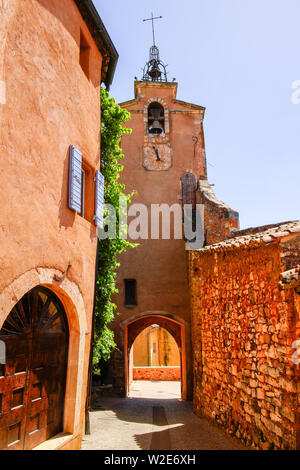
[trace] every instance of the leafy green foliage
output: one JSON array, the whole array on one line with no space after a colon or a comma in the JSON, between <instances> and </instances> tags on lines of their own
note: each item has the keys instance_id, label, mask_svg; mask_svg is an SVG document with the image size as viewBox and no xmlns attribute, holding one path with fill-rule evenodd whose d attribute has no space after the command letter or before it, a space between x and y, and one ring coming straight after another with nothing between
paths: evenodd
<instances>
[{"instance_id":1,"label":"leafy green foliage","mask_svg":"<svg viewBox=\"0 0 300 470\"><path fill-rule=\"evenodd\" d=\"M101 145L102 173L105 179L105 203L110 204L115 208L116 214L116 239L109 239L99 240L98 249L98 272L96 284L96 288L95 309L96 313L95 320L94 351L93 362L95 374L100 374L100 363L109 359L111 352L116 346L113 333L108 326L114 319L117 314L116 306L112 301L112 294L117 293L116 284L116 276L119 265L117 261L117 255L136 245L119 236L119 200L120 196L126 197L129 205L131 195L125 194L125 186L118 181L123 167L119 161L125 157L119 145L122 135L131 133L131 129L124 127L123 124L130 119L130 113L116 104L114 99L110 97L106 90L101 89Z\"/></svg>"}]
</instances>

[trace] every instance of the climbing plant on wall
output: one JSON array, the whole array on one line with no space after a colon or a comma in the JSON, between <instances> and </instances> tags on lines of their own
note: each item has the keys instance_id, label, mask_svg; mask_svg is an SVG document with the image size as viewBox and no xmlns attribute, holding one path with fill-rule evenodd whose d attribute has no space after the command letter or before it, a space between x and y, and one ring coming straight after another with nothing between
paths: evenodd
<instances>
[{"instance_id":1,"label":"climbing plant on wall","mask_svg":"<svg viewBox=\"0 0 300 470\"><path fill-rule=\"evenodd\" d=\"M112 295L117 292L116 285L116 277L119 264L117 260L117 255L137 245L131 243L119 235L119 198L122 196L127 198L127 202L129 205L131 195L125 193L125 186L119 182L120 173L123 169L123 165L119 161L125 158L119 145L122 135L131 133L131 129L124 127L124 123L130 119L130 113L116 104L114 99L110 97L108 92L102 88L101 91L101 171L105 179L105 191L104 193L105 203L114 207L116 215L116 235L115 239L107 238L99 241L98 246L98 270L96 284L94 342L93 371L96 375L101 373L101 362L107 361L116 345L114 339L113 331L109 328L109 324L113 321L117 313L116 306L112 301Z\"/></svg>"}]
</instances>

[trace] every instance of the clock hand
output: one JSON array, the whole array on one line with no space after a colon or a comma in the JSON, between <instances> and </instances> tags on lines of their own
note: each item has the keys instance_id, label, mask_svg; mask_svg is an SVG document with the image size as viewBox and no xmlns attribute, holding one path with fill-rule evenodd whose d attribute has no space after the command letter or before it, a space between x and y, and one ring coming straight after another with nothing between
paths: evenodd
<instances>
[{"instance_id":1,"label":"clock hand","mask_svg":"<svg viewBox=\"0 0 300 470\"><path fill-rule=\"evenodd\" d=\"M158 149L154 146L153 147L153 148L156 154L157 160L157 161L161 161L161 159L159 155Z\"/></svg>"}]
</instances>

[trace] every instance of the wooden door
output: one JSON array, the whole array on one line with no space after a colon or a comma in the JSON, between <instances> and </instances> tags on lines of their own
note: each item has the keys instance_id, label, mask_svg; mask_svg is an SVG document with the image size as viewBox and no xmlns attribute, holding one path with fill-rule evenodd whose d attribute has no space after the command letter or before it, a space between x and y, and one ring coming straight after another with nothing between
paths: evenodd
<instances>
[{"instance_id":1,"label":"wooden door","mask_svg":"<svg viewBox=\"0 0 300 470\"><path fill-rule=\"evenodd\" d=\"M6 343L6 364L0 367L0 449L31 449L61 431L62 427L67 362L68 342L68 331L65 313L62 305L55 295L49 290L43 287L38 287L26 294L14 308L5 322L0 333L0 339Z\"/></svg>"}]
</instances>

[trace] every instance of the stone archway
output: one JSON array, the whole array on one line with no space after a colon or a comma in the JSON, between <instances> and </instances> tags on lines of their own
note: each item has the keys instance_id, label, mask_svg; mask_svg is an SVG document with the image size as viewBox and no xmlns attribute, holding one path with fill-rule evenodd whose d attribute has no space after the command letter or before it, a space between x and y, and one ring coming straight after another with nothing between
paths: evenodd
<instances>
[{"instance_id":1,"label":"stone archway","mask_svg":"<svg viewBox=\"0 0 300 470\"><path fill-rule=\"evenodd\" d=\"M144 107L144 130L145 136L148 136L148 109L150 104L156 102L158 103L163 107L164 111L164 130L166 135L167 135L171 132L170 131L169 110L166 101L165 101L160 97L151 97L145 102Z\"/></svg>"},{"instance_id":2,"label":"stone archway","mask_svg":"<svg viewBox=\"0 0 300 470\"><path fill-rule=\"evenodd\" d=\"M153 324L156 324L168 331L176 341L180 354L181 376L181 398L185 400L187 399L187 388L186 365L185 334L185 325L176 319L172 315L166 314L152 313L150 312L143 315L139 315L127 322L124 326L124 348L125 370L125 385L126 395L128 395L132 374L132 363L131 352L134 341L143 330Z\"/></svg>"}]
</instances>

